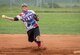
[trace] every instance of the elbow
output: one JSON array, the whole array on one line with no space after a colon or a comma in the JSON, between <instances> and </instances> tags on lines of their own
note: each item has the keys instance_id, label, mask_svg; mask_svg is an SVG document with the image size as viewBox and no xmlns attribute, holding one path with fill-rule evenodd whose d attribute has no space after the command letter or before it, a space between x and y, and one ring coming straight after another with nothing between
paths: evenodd
<instances>
[{"instance_id":1,"label":"elbow","mask_svg":"<svg viewBox=\"0 0 80 55\"><path fill-rule=\"evenodd\" d=\"M14 17L14 21L18 21L20 20L16 17Z\"/></svg>"}]
</instances>

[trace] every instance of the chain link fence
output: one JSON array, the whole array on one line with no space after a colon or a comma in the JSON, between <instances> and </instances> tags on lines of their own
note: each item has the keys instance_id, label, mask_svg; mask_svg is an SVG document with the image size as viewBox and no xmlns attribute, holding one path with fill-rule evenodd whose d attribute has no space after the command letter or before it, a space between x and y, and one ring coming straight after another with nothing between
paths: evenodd
<instances>
[{"instance_id":1,"label":"chain link fence","mask_svg":"<svg viewBox=\"0 0 80 55\"><path fill-rule=\"evenodd\" d=\"M71 11L73 12L74 11L74 8L77 8L77 9L75 9L75 10L78 10L77 12L80 12L80 10L78 8L80 8L80 0L0 0L0 8L2 8L0 9L0 13L3 13L4 12L4 13L19 13L20 12L20 7L22 3L26 3L29 6L29 8L38 12L43 12L44 11L45 12L46 11L46 12L55 12L56 10L55 8L62 8L57 10L59 12L59 11L62 12L63 11L65 12L66 11L67 12L67 9L66 8L71 8L71 9L68 9L69 10L69 13ZM63 8L65 8L63 9ZM73 11L72 10L73 10Z\"/></svg>"},{"instance_id":2,"label":"chain link fence","mask_svg":"<svg viewBox=\"0 0 80 55\"><path fill-rule=\"evenodd\" d=\"M23 3L26 3L30 6L34 6L44 8L54 8L67 7L80 7L80 0L0 0L0 6L2 6L2 5L11 7L14 6L19 6Z\"/></svg>"}]
</instances>

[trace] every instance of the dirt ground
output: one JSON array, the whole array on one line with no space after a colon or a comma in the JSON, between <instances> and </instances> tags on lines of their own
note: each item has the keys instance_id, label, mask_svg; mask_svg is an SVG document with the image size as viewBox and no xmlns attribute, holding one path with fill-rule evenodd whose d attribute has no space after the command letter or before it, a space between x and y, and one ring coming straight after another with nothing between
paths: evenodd
<instances>
[{"instance_id":1,"label":"dirt ground","mask_svg":"<svg viewBox=\"0 0 80 55\"><path fill-rule=\"evenodd\" d=\"M42 34L40 38L41 38L42 42L42 48L38 49L36 43L32 42L34 43L29 43L27 40L27 35L25 34L0 34L0 55L80 55L80 35L62 35L58 34L60 35L46 34Z\"/></svg>"}]
</instances>

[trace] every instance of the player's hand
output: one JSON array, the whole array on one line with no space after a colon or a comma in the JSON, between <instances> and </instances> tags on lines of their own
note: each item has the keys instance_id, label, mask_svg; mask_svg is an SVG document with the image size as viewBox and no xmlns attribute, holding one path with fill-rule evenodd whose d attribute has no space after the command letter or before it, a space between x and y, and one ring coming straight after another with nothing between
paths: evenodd
<instances>
[{"instance_id":1,"label":"player's hand","mask_svg":"<svg viewBox=\"0 0 80 55\"><path fill-rule=\"evenodd\" d=\"M7 18L7 16L6 15L2 15L2 18Z\"/></svg>"},{"instance_id":2,"label":"player's hand","mask_svg":"<svg viewBox=\"0 0 80 55\"><path fill-rule=\"evenodd\" d=\"M13 21L14 21L14 18L13 17L9 17L5 15L2 15L2 18L7 19Z\"/></svg>"}]
</instances>

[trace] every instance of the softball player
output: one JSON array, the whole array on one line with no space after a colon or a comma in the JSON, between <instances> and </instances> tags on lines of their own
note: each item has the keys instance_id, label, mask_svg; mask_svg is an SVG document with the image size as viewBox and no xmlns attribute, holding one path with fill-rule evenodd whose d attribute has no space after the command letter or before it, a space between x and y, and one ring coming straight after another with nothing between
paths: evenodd
<instances>
[{"instance_id":1,"label":"softball player","mask_svg":"<svg viewBox=\"0 0 80 55\"><path fill-rule=\"evenodd\" d=\"M20 14L13 18L7 18L7 19L16 21L21 20L22 20L27 30L28 37L28 41L31 42L33 42L34 41L37 45L39 48L41 46L41 42L39 38L40 34L39 26L37 22L38 20L39 22L39 20L36 14L33 10L28 10L28 8L27 3L26 5L25 3L21 5L22 13L20 13Z\"/></svg>"}]
</instances>

